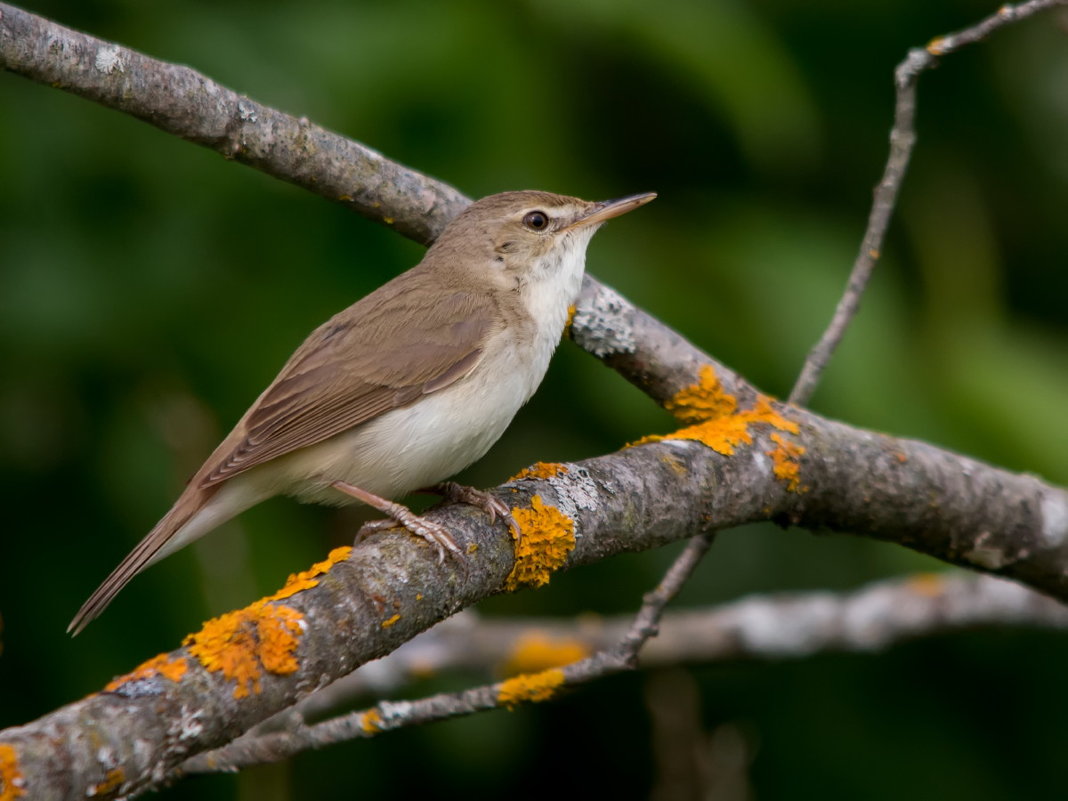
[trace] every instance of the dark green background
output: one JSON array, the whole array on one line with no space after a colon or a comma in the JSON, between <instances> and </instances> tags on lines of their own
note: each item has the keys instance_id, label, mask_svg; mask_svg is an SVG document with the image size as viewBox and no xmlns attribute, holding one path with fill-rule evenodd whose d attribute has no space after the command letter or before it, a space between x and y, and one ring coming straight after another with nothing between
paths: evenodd
<instances>
[{"instance_id":1,"label":"dark green background","mask_svg":"<svg viewBox=\"0 0 1068 801\"><path fill-rule=\"evenodd\" d=\"M913 47L995 10L994 2L533 0L529 2L82 2L28 3L62 22L164 59L188 64L233 89L351 136L472 195L535 187L595 198L656 189L658 202L605 228L590 247L590 270L770 392L784 395L830 314L855 253L888 144L893 66ZM339 207L93 104L7 74L0 75L0 479L4 494L0 572L0 727L25 722L92 691L149 656L170 648L208 616L251 601L352 536L357 518L276 499L137 579L84 635L71 642L63 628L82 600L163 512L183 481L312 327L419 259L421 248ZM812 403L818 411L857 425L920 438L1056 482L1068 483L1068 325L1068 36L1051 14L947 60L920 85L920 142L878 273L859 317ZM1063 794L1068 651L1060 634L983 632L905 645L879 656L820 656L797 663L696 667L702 727L734 726L754 756L749 775L758 798L1040 798ZM493 714L345 745L246 775L191 779L161 795L166 799L409 797L647 796L656 778L643 674L606 680L547 706ZM542 389L491 454L464 477L491 486L532 461L574 459L606 452L672 422L621 379L570 344L563 346ZM755 526L723 535L682 599L693 606L778 589L855 587L875 578L939 566L892 545ZM488 602L485 613L566 615L634 610L675 549L615 559L556 578L549 588ZM463 675L413 688L415 695L481 680Z\"/></svg>"}]
</instances>

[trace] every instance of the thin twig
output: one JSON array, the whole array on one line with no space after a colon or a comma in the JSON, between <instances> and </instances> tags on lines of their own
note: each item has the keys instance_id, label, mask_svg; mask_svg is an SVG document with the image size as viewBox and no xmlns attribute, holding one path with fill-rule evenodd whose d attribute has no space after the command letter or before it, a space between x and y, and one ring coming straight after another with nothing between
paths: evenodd
<instances>
[{"instance_id":1,"label":"thin twig","mask_svg":"<svg viewBox=\"0 0 1068 801\"><path fill-rule=\"evenodd\" d=\"M881 254L884 239L910 159L915 142L916 85L921 74L939 64L939 57L951 54L962 47L981 41L997 29L1055 6L1068 4L1068 0L1032 0L1018 5L1004 5L994 14L975 25L956 33L934 38L925 48L913 48L895 70L896 95L894 121L890 136L890 152L881 180L875 189L873 202L864 236L844 293L826 330L810 352L788 399L791 404L804 405L811 397L830 359L858 311L861 299Z\"/></svg>"}]
</instances>

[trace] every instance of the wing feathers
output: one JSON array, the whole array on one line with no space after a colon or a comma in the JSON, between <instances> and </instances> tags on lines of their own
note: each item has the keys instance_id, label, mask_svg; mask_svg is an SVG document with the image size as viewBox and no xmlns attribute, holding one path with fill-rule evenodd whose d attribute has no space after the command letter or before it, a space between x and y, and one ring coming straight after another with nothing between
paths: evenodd
<instances>
[{"instance_id":1,"label":"wing feathers","mask_svg":"<svg viewBox=\"0 0 1068 801\"><path fill-rule=\"evenodd\" d=\"M380 303L369 303L380 291L372 294L318 328L299 349L230 435L201 469L194 481L200 487L210 487L264 462L324 440L445 387L471 374L481 359L487 339L501 328L497 308L486 294L455 292L442 298L433 287L414 286Z\"/></svg>"}]
</instances>

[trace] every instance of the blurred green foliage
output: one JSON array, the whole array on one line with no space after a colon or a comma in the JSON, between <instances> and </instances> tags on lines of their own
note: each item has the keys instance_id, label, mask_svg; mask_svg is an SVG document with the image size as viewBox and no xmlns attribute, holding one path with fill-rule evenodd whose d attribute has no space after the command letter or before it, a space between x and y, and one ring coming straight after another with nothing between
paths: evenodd
<instances>
[{"instance_id":1,"label":"blurred green foliage","mask_svg":"<svg viewBox=\"0 0 1068 801\"><path fill-rule=\"evenodd\" d=\"M695 0L523 0L519 2L133 2L27 2L29 9L160 58L186 63L238 91L338 130L475 196L527 186L598 198L656 189L659 201L599 233L590 251L590 270L772 393L785 394L841 291L886 154L894 66L910 48L994 11L994 2ZM314 325L418 260L420 248L347 211L79 98L0 74L0 472L5 518L0 564L0 727L25 722L88 692L177 640L207 616L256 598L352 535L355 517L275 500L135 580L102 619L72 643L63 628L82 600L165 509L181 483ZM863 426L918 438L1067 483L1068 277L1068 41L1053 15L1024 23L950 59L921 82L918 149L875 283L812 405L823 413ZM696 668L703 728L737 727L751 751L750 781L758 797L1002 799L1061 795L1066 645L1058 635L1015 631L980 633L906 645L880 656L822 656L800 662ZM646 797L657 780L642 675L611 679L543 707L486 715L334 748L238 776L195 778L161 794L165 799L539 796ZM566 344L540 393L467 481L492 486L530 462L599 455L671 421L613 373ZM778 589L852 587L875 578L939 565L891 545L756 526L723 535L682 600L695 605ZM631 611L673 555L667 551L628 556L558 577L549 588L487 602L486 614ZM416 694L477 680L453 676L412 689Z\"/></svg>"}]
</instances>

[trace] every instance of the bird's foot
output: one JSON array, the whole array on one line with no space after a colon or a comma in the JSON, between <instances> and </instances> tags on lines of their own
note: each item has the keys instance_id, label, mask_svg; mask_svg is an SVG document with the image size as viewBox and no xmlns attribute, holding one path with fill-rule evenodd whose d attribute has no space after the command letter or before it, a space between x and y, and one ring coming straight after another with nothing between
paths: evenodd
<instances>
[{"instance_id":1,"label":"bird's foot","mask_svg":"<svg viewBox=\"0 0 1068 801\"><path fill-rule=\"evenodd\" d=\"M518 541L520 537L520 530L507 504L488 492L454 482L446 481L418 490L427 493L438 494L447 502L460 502L477 507L486 513L492 525L499 517L506 523L511 532L514 539Z\"/></svg>"},{"instance_id":2,"label":"bird's foot","mask_svg":"<svg viewBox=\"0 0 1068 801\"><path fill-rule=\"evenodd\" d=\"M379 531L399 526L403 527L425 540L437 549L440 563L444 560L447 551L460 558L463 554L455 541L444 526L422 518L403 505L390 501L346 482L336 481L331 486L388 516L389 520L372 521L363 526L357 536L357 541L371 531Z\"/></svg>"}]
</instances>

